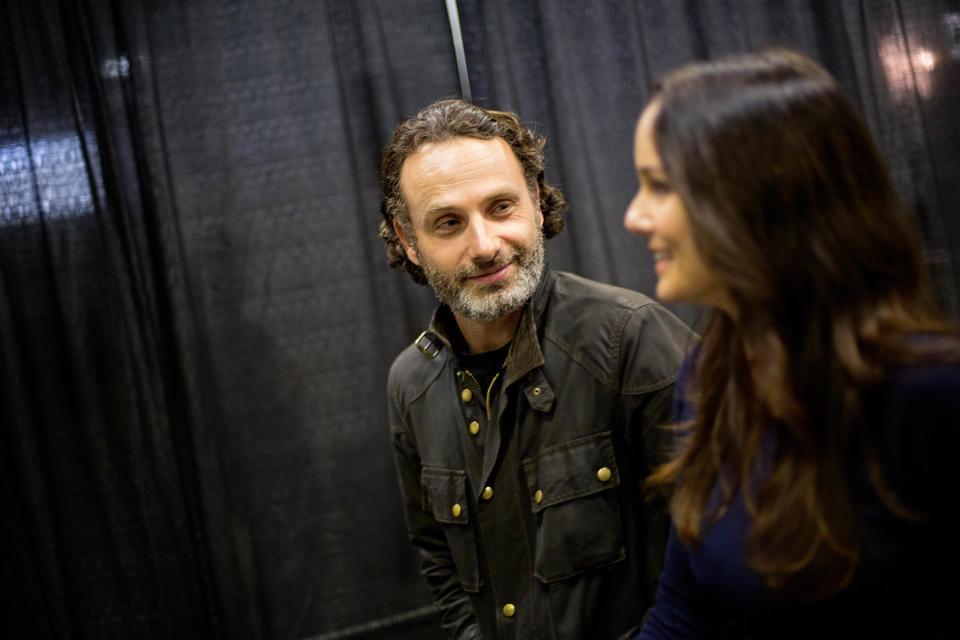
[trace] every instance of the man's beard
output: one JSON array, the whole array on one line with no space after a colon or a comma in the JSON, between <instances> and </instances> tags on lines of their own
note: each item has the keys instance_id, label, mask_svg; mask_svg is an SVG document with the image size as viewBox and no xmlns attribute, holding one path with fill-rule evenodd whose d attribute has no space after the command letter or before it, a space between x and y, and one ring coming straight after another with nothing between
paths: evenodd
<instances>
[{"instance_id":1,"label":"man's beard","mask_svg":"<svg viewBox=\"0 0 960 640\"><path fill-rule=\"evenodd\" d=\"M495 258L487 263L459 267L453 274L433 268L418 252L422 269L438 300L447 305L456 314L475 321L488 321L496 319L521 307L533 295L544 269L544 237L541 229L537 227L537 236L529 248L513 244L509 253ZM498 270L512 261L515 266L515 276L507 280L484 284L468 284L467 279Z\"/></svg>"}]
</instances>

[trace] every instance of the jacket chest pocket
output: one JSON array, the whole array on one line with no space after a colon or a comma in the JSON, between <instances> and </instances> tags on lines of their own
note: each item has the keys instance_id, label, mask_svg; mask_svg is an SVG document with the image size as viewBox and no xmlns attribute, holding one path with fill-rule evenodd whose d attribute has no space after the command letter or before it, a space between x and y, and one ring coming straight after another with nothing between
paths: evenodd
<instances>
[{"instance_id":1,"label":"jacket chest pocket","mask_svg":"<svg viewBox=\"0 0 960 640\"><path fill-rule=\"evenodd\" d=\"M421 471L421 505L424 510L432 512L434 519L442 526L463 590L469 592L478 592L482 585L479 572L479 565L476 541L470 523L470 509L467 502L466 483L466 475L464 471L425 467Z\"/></svg>"},{"instance_id":2,"label":"jacket chest pocket","mask_svg":"<svg viewBox=\"0 0 960 640\"><path fill-rule=\"evenodd\" d=\"M535 576L546 583L562 580L582 572L619 562L625 558L618 490L620 479L610 432L603 432L545 448L535 457L524 460L523 465L536 525Z\"/></svg>"}]
</instances>

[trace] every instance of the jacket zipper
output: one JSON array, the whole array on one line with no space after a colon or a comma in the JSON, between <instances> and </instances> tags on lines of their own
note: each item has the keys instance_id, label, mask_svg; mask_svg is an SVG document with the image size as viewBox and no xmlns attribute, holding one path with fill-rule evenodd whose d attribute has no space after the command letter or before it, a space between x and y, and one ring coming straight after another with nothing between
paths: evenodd
<instances>
[{"instance_id":1,"label":"jacket zipper","mask_svg":"<svg viewBox=\"0 0 960 640\"><path fill-rule=\"evenodd\" d=\"M488 423L490 422L492 413L490 402L492 389L497 379L499 378L500 372L498 372L491 381L486 393L485 402L485 406ZM465 369L464 372L473 382L477 388L478 392L483 393L482 387L477 379L470 371Z\"/></svg>"}]
</instances>

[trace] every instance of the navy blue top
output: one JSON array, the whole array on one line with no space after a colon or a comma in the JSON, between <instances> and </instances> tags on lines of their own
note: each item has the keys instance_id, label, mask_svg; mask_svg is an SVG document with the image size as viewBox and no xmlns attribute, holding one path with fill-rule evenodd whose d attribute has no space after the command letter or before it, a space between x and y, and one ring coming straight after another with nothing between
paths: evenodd
<instances>
[{"instance_id":1,"label":"navy blue top","mask_svg":"<svg viewBox=\"0 0 960 640\"><path fill-rule=\"evenodd\" d=\"M750 523L741 494L735 497L724 516L703 531L701 549L693 550L680 541L672 527L655 605L639 636L640 640L692 638L960 638L960 568L957 530L951 524L957 501L960 431L960 365L906 368L880 390L865 399L865 418L881 423L881 460L888 485L909 508L927 514L921 522L907 521L890 512L877 498L863 469L851 469L851 495L867 532L860 565L851 585L835 597L807 607L774 594L744 562L744 546ZM675 415L678 422L692 418L693 408L684 399L690 371L689 358L676 385Z\"/></svg>"}]
</instances>

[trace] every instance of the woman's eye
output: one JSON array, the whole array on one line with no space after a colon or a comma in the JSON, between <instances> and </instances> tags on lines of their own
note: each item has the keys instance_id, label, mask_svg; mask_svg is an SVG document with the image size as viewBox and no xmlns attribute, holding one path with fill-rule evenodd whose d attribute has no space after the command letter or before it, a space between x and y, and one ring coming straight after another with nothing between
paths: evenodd
<instances>
[{"instance_id":1,"label":"woman's eye","mask_svg":"<svg viewBox=\"0 0 960 640\"><path fill-rule=\"evenodd\" d=\"M654 194L663 195L670 193L672 189L669 183L665 181L647 179L645 187Z\"/></svg>"}]
</instances>

